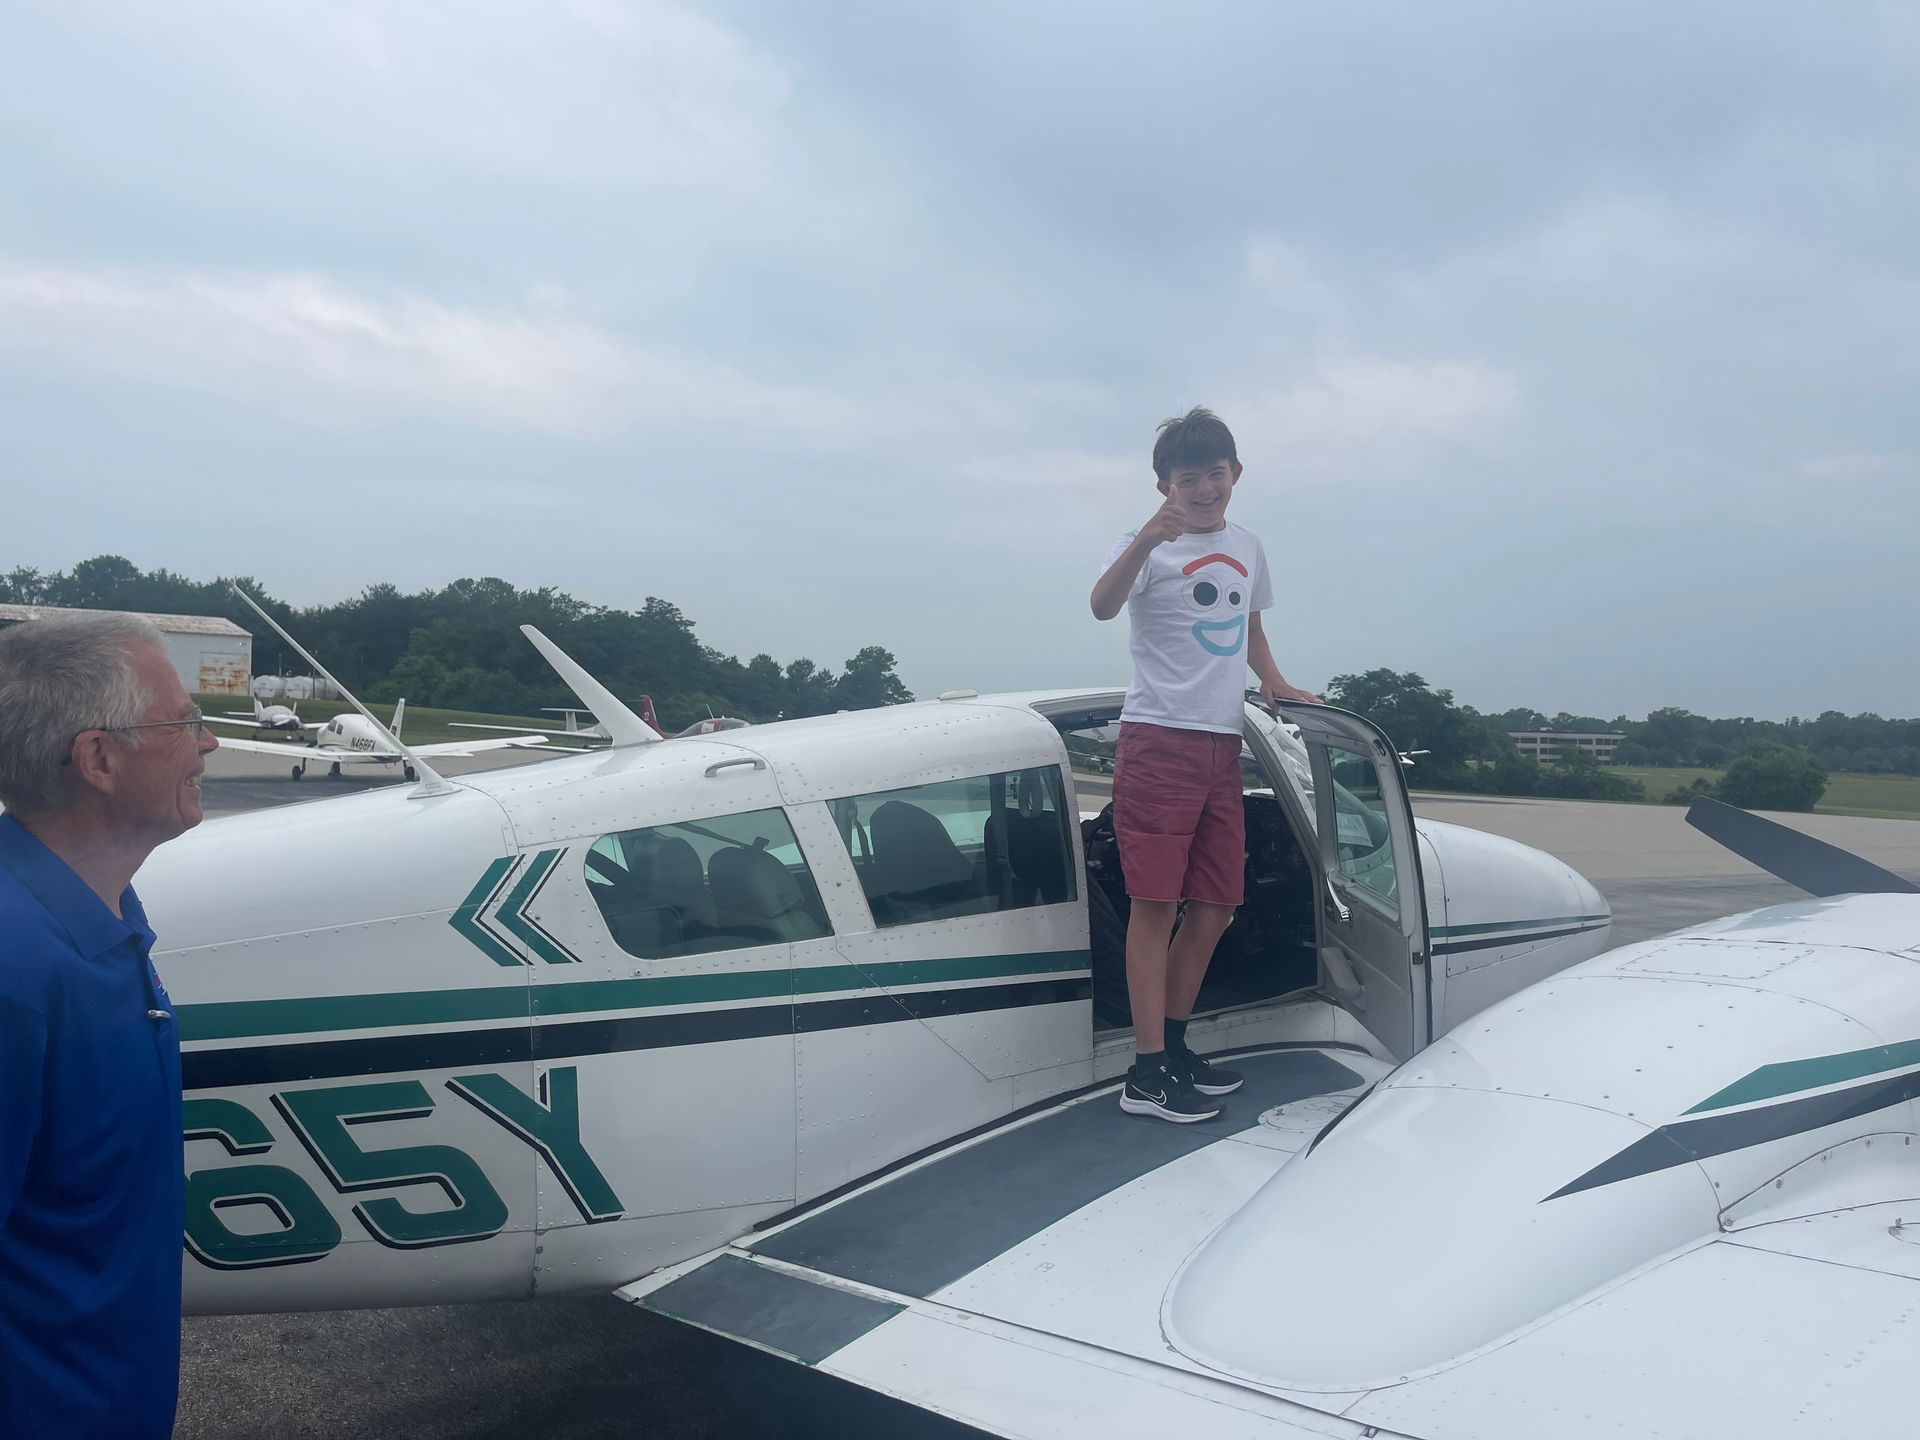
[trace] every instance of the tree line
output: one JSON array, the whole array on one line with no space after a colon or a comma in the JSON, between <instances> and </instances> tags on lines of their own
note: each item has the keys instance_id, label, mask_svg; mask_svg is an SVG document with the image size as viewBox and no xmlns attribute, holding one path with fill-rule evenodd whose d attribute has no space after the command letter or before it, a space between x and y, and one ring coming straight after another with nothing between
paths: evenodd
<instances>
[{"instance_id":1,"label":"tree line","mask_svg":"<svg viewBox=\"0 0 1920 1440\"><path fill-rule=\"evenodd\" d=\"M274 597L252 576L231 577L362 698L512 715L579 702L519 632L520 623L533 623L623 699L650 693L663 726L676 730L712 713L760 721L874 707L913 699L895 672L895 655L879 645L864 646L835 671L804 657L782 663L764 652L743 661L700 643L691 618L667 600L649 596L637 611L592 605L551 587L524 591L499 578L468 578L410 594L383 582L351 599L299 610ZM145 572L124 557L103 554L56 573L20 566L0 576L0 602L225 617L251 632L254 673L305 673L306 666L230 592L227 578L200 582L162 568Z\"/></svg>"},{"instance_id":2,"label":"tree line","mask_svg":"<svg viewBox=\"0 0 1920 1440\"><path fill-rule=\"evenodd\" d=\"M691 620L674 603L652 596L634 611L592 605L551 587L524 591L498 578L468 578L411 594L383 582L348 600L298 610L273 596L251 576L232 577L336 673L371 699L504 714L524 714L576 701L517 630L533 622L620 695L652 694L663 724L676 729L712 713L765 721L910 701L891 652L876 644L861 648L835 672L805 657L782 663L763 652L743 661L700 643ZM1811 808L1829 771L1920 775L1920 720L1826 711L1811 719L1710 718L1669 706L1638 720L1515 709L1485 714L1413 673L1380 668L1333 677L1327 698L1374 720L1402 751L1425 750L1415 777L1422 787L1587 798L1644 799L1643 786L1570 751L1548 768L1520 756L1508 732L1536 730L1620 732L1615 764L1727 769L1714 791L1724 800L1766 808ZM252 632L255 673L302 672L306 667L229 592L227 579L197 581L162 568L146 572L123 557L103 554L56 573L22 566L0 575L0 602L223 616ZM1677 788L1662 798L1680 802L1699 790Z\"/></svg>"},{"instance_id":3,"label":"tree line","mask_svg":"<svg viewBox=\"0 0 1920 1440\"><path fill-rule=\"evenodd\" d=\"M1638 722L1621 715L1609 720L1563 712L1552 716L1525 707L1489 714L1456 703L1450 689L1435 689L1419 674L1379 669L1334 677L1327 698L1374 721L1402 751L1427 750L1416 773L1422 787L1575 798L1647 799L1642 783L1602 767L1592 755L1571 747L1559 751L1555 765L1542 766L1520 754L1509 732L1549 729L1562 732L1615 732L1624 735L1613 755L1615 765L1726 768L1721 780L1676 786L1654 798L1681 804L1703 793L1749 808L1810 810L1824 791L1828 771L1920 774L1920 720L1824 712L1814 720L1710 719L1679 708L1660 708Z\"/></svg>"}]
</instances>

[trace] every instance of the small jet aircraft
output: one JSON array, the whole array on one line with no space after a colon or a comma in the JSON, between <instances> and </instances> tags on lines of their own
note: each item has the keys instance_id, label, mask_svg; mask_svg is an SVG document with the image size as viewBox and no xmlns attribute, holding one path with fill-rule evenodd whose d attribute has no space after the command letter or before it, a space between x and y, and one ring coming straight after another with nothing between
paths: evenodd
<instances>
[{"instance_id":1,"label":"small jet aircraft","mask_svg":"<svg viewBox=\"0 0 1920 1440\"><path fill-rule=\"evenodd\" d=\"M486 750L545 748L547 738L541 733L520 733L509 739L451 742L405 747L398 740L404 723L405 699L396 702L391 728L379 724L370 714L348 712L309 727L314 731L310 745L302 747L283 742L221 738L223 749L296 758L290 772L294 780L302 779L309 764L321 761L328 764L329 777L340 777L344 765L401 765L406 781L417 781L419 757L466 757ZM237 724L242 722L216 717L206 717L209 723Z\"/></svg>"},{"instance_id":2,"label":"small jet aircraft","mask_svg":"<svg viewBox=\"0 0 1920 1440\"><path fill-rule=\"evenodd\" d=\"M182 1042L187 1146L185 1304L194 1313L422 1304L599 1289L1004 1436L1534 1436L1905 1434L1912 1368L1898 1328L1918 1306L1920 901L1882 893L1905 883L1764 822L1721 839L1826 898L1728 919L1609 953L1610 911L1589 882L1544 852L1412 814L1394 747L1365 719L1322 705L1245 709L1248 901L1211 970L1188 1039L1248 1076L1216 1121L1177 1127L1121 1114L1112 1092L1132 1053L1124 1006L1124 886L1106 812L1080 817L1065 739L1116 719L1119 689L947 697L668 743L531 628L527 633L610 731L609 749L449 780L418 759L419 784L212 821L156 852L140 878ZM291 838L308 862L297 887L275 865Z\"/></svg>"}]
</instances>

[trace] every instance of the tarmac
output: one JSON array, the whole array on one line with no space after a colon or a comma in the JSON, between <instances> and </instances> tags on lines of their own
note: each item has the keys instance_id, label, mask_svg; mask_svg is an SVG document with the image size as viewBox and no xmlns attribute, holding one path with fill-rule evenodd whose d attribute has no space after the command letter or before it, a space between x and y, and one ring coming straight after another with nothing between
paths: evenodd
<instances>
[{"instance_id":1,"label":"tarmac","mask_svg":"<svg viewBox=\"0 0 1920 1440\"><path fill-rule=\"evenodd\" d=\"M776 1440L860 1434L953 1438L980 1433L909 1409L811 1371L654 1316L608 1296L458 1306L188 1319L184 1336L178 1440L255 1440L259 1437L560 1437L646 1436L661 1440ZM1688 827L1680 808L1428 794L1414 796L1418 815L1502 834L1558 855L1592 880L1614 906L1616 943L1626 944L1704 920L1801 897ZM317 768L295 783L275 759L231 754L211 756L204 798L210 817L401 782L398 777L326 779ZM1920 822L1795 815L1774 817L1920 882ZM523 751L444 762L449 774L530 761ZM1097 809L1111 782L1080 775L1083 804Z\"/></svg>"}]
</instances>

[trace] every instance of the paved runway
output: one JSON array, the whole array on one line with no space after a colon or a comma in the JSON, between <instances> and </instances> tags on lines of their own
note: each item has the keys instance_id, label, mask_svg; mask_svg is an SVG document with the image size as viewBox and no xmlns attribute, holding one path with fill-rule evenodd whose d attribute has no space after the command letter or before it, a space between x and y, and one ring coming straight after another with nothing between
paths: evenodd
<instances>
[{"instance_id":1,"label":"paved runway","mask_svg":"<svg viewBox=\"0 0 1920 1440\"><path fill-rule=\"evenodd\" d=\"M978 1432L917 1414L814 1373L668 1322L606 1296L483 1305L189 1320L185 1333L179 1435L184 1440L238 1440L263 1436L566 1437L643 1436L664 1440L767 1440L860 1434L947 1439ZM1554 852L1591 878L1615 907L1617 937L1623 944L1682 925L1798 896L1689 829L1678 808L1435 796L1415 797L1420 814L1499 833ZM210 815L303 801L397 780L288 780L277 761L229 754L212 758L206 795ZM1787 821L1920 880L1920 823L1803 815ZM448 763L449 772L526 761L514 755ZM1104 803L1105 777L1083 777L1090 809Z\"/></svg>"}]
</instances>

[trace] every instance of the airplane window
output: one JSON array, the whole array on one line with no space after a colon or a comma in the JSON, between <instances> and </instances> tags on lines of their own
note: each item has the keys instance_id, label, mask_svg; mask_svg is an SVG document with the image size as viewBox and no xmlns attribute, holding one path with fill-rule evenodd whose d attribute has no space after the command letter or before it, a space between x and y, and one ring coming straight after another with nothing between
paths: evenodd
<instances>
[{"instance_id":1,"label":"airplane window","mask_svg":"<svg viewBox=\"0 0 1920 1440\"><path fill-rule=\"evenodd\" d=\"M1064 781L1057 766L971 777L832 801L830 807L861 882L877 926L884 927L1065 902L1078 899Z\"/></svg>"},{"instance_id":2,"label":"airplane window","mask_svg":"<svg viewBox=\"0 0 1920 1440\"><path fill-rule=\"evenodd\" d=\"M1397 909L1397 879L1383 789L1373 762L1362 754L1329 748L1336 833L1336 862L1341 875L1390 907Z\"/></svg>"},{"instance_id":3,"label":"airplane window","mask_svg":"<svg viewBox=\"0 0 1920 1440\"><path fill-rule=\"evenodd\" d=\"M831 932L819 892L783 811L770 809L617 833L594 843L586 859L587 882L613 938L628 954L652 960L823 937Z\"/></svg>"}]
</instances>

